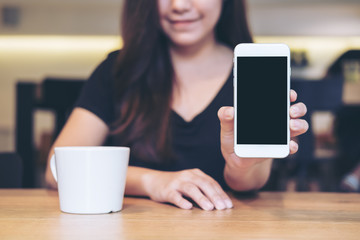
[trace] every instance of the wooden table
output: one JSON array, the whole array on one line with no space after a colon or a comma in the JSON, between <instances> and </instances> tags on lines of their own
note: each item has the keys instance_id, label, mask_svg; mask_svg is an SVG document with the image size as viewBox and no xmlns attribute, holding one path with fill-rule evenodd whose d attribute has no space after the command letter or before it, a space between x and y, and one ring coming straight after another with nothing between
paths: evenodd
<instances>
[{"instance_id":1,"label":"wooden table","mask_svg":"<svg viewBox=\"0 0 360 240\"><path fill-rule=\"evenodd\" d=\"M190 210L182 210L170 205L157 203L147 199L139 198L125 198L123 211L117 213L97 215L80 215L60 213L57 192L46 190L0 190L0 240L27 239L45 240L60 239L85 239L185 239L281 239L360 239L360 194L312 193L274 193L264 192L252 197L245 197L233 196L234 209L219 211L204 211L197 208Z\"/></svg>"}]
</instances>

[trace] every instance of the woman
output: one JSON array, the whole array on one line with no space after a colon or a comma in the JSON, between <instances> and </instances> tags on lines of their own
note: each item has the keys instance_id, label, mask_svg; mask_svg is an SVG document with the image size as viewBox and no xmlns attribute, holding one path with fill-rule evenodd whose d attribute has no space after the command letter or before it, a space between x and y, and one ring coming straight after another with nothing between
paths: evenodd
<instances>
[{"instance_id":1,"label":"woman","mask_svg":"<svg viewBox=\"0 0 360 240\"><path fill-rule=\"evenodd\" d=\"M253 42L247 26L243 2L238 0L127 0L124 6L122 36L125 42L121 52L114 52L97 68L88 81L68 121L53 146L88 145L102 145L109 134L114 136L116 145L131 146L131 157L127 175L126 194L131 195L148 196L154 201L171 203L183 209L193 208L190 199L205 210L232 208L232 203L224 190L246 191L260 189L269 177L272 159L241 159L233 153L233 108L224 106L233 106L232 83L232 48L240 42ZM306 106L300 102L291 106L291 136L296 136L305 132L308 127L305 121L297 118L302 117L306 111ZM46 174L46 180L50 186L55 186L48 166ZM297 152L298 145L292 140L290 146L291 153ZM296 101L296 92L291 92L291 101Z\"/></svg>"}]
</instances>

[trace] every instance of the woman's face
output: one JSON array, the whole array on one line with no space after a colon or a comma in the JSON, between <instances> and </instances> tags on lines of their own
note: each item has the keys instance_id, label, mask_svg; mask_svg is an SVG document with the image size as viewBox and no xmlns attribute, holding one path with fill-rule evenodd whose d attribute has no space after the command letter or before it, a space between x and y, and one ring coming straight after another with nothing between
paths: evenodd
<instances>
[{"instance_id":1,"label":"woman's face","mask_svg":"<svg viewBox=\"0 0 360 240\"><path fill-rule=\"evenodd\" d=\"M214 37L214 31L216 24L219 20L222 8L222 4L223 0L158 0L158 4L160 19L160 23L162 28L165 33L174 44L180 46L190 46L205 40L207 38Z\"/></svg>"}]
</instances>

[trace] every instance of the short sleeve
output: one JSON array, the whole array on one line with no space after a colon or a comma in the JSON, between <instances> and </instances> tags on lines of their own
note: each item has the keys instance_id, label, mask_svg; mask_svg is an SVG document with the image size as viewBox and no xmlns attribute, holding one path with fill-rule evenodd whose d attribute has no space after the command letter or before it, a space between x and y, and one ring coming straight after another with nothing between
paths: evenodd
<instances>
[{"instance_id":1,"label":"short sleeve","mask_svg":"<svg viewBox=\"0 0 360 240\"><path fill-rule=\"evenodd\" d=\"M113 86L114 77L113 75L113 71L115 64L119 51L116 51L109 54L105 60L99 65L91 75L84 85L74 107L78 107L83 108L95 114L101 119L108 125L114 121L114 115Z\"/></svg>"}]
</instances>

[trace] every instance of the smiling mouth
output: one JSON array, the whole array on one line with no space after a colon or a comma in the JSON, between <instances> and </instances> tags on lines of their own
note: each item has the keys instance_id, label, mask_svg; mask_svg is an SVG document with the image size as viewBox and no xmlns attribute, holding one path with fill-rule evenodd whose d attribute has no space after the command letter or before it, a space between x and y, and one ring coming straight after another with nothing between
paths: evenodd
<instances>
[{"instance_id":1,"label":"smiling mouth","mask_svg":"<svg viewBox=\"0 0 360 240\"><path fill-rule=\"evenodd\" d=\"M201 18L197 18L197 19L181 20L174 20L168 19L168 21L172 24L184 24L196 22Z\"/></svg>"}]
</instances>

